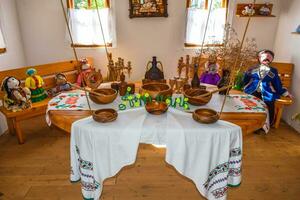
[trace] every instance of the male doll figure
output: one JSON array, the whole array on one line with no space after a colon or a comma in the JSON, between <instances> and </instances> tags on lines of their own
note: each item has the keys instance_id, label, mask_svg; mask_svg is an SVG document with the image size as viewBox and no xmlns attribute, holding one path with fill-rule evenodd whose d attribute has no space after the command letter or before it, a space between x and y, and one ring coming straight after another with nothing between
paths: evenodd
<instances>
[{"instance_id":1,"label":"male doll figure","mask_svg":"<svg viewBox=\"0 0 300 200\"><path fill-rule=\"evenodd\" d=\"M288 97L292 97L286 89L282 87L282 85L277 69L270 66L274 58L274 53L269 50L263 50L258 53L258 58L259 64L251 68L245 73L244 78L244 85L245 83L244 91L245 93L253 95L261 99L265 102L268 107L269 112L270 126L272 126L274 121L274 108L275 100L280 98L282 96Z\"/></svg>"}]
</instances>

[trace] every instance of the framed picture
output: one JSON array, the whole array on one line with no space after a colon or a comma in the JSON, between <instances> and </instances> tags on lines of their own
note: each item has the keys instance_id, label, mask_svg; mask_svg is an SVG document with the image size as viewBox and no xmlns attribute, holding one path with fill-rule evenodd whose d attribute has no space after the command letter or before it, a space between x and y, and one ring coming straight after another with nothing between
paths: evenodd
<instances>
[{"instance_id":1,"label":"framed picture","mask_svg":"<svg viewBox=\"0 0 300 200\"><path fill-rule=\"evenodd\" d=\"M167 0L129 0L130 8L130 13L129 17L131 18L144 17L168 17L167 4Z\"/></svg>"}]
</instances>

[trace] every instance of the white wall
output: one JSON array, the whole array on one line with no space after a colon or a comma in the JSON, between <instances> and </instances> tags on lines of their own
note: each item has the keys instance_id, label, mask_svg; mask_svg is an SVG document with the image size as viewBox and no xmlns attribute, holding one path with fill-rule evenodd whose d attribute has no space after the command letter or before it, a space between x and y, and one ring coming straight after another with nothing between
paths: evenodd
<instances>
[{"instance_id":1,"label":"white wall","mask_svg":"<svg viewBox=\"0 0 300 200\"><path fill-rule=\"evenodd\" d=\"M25 65L25 57L23 52L23 48L18 21L16 6L15 0L0 0L0 23L4 38L6 45L7 50L4 54L0 54L0 71L16 67L21 67ZM7 131L7 126L6 121L4 116L0 112L0 136L6 129Z\"/></svg>"},{"instance_id":2,"label":"white wall","mask_svg":"<svg viewBox=\"0 0 300 200\"><path fill-rule=\"evenodd\" d=\"M300 125L295 122L291 122L291 116L297 112L300 113L300 92L299 88L300 78L300 57L299 53L300 41L300 35L291 34L291 32L295 31L297 26L300 25L300 14L299 10L300 6L300 0L287 0L281 3L281 11L278 29L276 38L274 48L276 55L276 60L286 62L290 62L295 64L293 80L291 92L294 96L294 103L291 107L286 108L283 116L285 121L287 122L300 132Z\"/></svg>"},{"instance_id":3,"label":"white wall","mask_svg":"<svg viewBox=\"0 0 300 200\"><path fill-rule=\"evenodd\" d=\"M144 76L146 63L155 55L163 62L165 70L165 74L169 77L176 75L176 68L179 57L188 54L193 55L194 51L183 49L185 30L185 0L169 0L169 18L139 18L129 19L129 4L128 0L114 0L118 3L112 7L115 9L117 29L117 48L110 49L114 57L122 57L133 62L133 80L141 79ZM34 65L73 58L72 50L65 38L65 33L66 29L59 0L23 0L17 2L21 27L22 36L24 40L26 56L29 65ZM254 18L250 27L248 36L256 38L259 44L259 48L268 48L273 49L274 35L277 28L278 17L274 18ZM80 56L93 56L97 67L100 67L105 75L107 61L103 49L82 49L78 51ZM234 17L233 21L233 25L241 36L245 26L246 18L240 18ZM270 0L275 3L274 12L275 16L279 13L278 0ZM245 0L238 0L238 2L250 2Z\"/></svg>"},{"instance_id":4,"label":"white wall","mask_svg":"<svg viewBox=\"0 0 300 200\"><path fill-rule=\"evenodd\" d=\"M23 51L23 47L20 32L17 13L15 0L1 0L0 3L0 22L6 45L6 49L7 49L6 53L2 54L0 54L0 70L3 70L19 66L20 67L25 65L25 57Z\"/></svg>"},{"instance_id":5,"label":"white wall","mask_svg":"<svg viewBox=\"0 0 300 200\"><path fill-rule=\"evenodd\" d=\"M268 2L273 4L273 9L272 14L276 16L277 17L252 17L251 22L247 33L247 37L254 38L256 39L258 47L258 49L268 49L273 50L274 42L276 34L278 23L280 11L280 3L279 5L280 0L257 0L256 3L263 3ZM238 33L240 39L241 38L242 38L246 25L247 21L247 18L243 17L236 17L236 15L233 19L233 26ZM253 2L253 0L237 0L237 3L246 3Z\"/></svg>"}]
</instances>

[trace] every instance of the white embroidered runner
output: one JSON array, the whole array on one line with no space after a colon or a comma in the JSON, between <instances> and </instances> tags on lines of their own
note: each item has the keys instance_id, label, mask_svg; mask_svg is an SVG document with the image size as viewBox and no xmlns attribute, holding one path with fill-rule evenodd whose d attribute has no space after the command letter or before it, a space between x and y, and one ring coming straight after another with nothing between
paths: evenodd
<instances>
[{"instance_id":1,"label":"white embroidered runner","mask_svg":"<svg viewBox=\"0 0 300 200\"><path fill-rule=\"evenodd\" d=\"M115 122L104 124L100 124L94 121L90 118L82 119L72 124L71 145L71 181L81 181L83 197L87 198L91 198L96 200L100 198L104 180L114 175L123 167L134 163L136 158L137 151L139 143L166 145L166 161L177 169L180 173L189 178L196 184L197 188L202 195L208 199L226 199L227 190L229 185L239 185L241 181L242 137L242 133L240 127L224 121L219 121L215 124L207 125L199 124L193 120L191 115L172 108L166 113L160 116L154 116L147 113L144 108L120 112L118 118Z\"/></svg>"}]
</instances>

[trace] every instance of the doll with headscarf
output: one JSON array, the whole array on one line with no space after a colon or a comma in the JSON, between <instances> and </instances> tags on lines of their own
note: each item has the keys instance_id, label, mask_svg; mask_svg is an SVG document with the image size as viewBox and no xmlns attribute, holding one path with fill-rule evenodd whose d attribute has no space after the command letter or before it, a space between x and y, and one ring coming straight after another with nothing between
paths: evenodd
<instances>
[{"instance_id":1,"label":"doll with headscarf","mask_svg":"<svg viewBox=\"0 0 300 200\"><path fill-rule=\"evenodd\" d=\"M26 73L28 76L25 81L25 86L30 89L31 93L31 99L33 103L41 101L47 98L48 97L47 92L44 90L43 85L44 87L44 82L41 76L37 75L37 71L35 69L31 68L27 70Z\"/></svg>"},{"instance_id":2,"label":"doll with headscarf","mask_svg":"<svg viewBox=\"0 0 300 200\"><path fill-rule=\"evenodd\" d=\"M30 99L31 93L29 89L25 87L21 87L21 82L17 78L10 76L11 77L7 77L2 81L1 90L5 93L4 97L3 102L5 108L14 112L23 110L31 107L31 103Z\"/></svg>"},{"instance_id":3,"label":"doll with headscarf","mask_svg":"<svg viewBox=\"0 0 300 200\"><path fill-rule=\"evenodd\" d=\"M67 78L64 74L60 73L56 74L55 77L56 87L52 88L49 92L52 96L58 95L60 93L65 91L69 91L72 90L72 87L70 83L68 83Z\"/></svg>"},{"instance_id":4,"label":"doll with headscarf","mask_svg":"<svg viewBox=\"0 0 300 200\"><path fill-rule=\"evenodd\" d=\"M274 58L274 53L269 50L263 50L258 53L258 58L259 64L251 68L245 73L244 78L244 85L245 83L244 91L245 93L253 95L261 99L265 102L268 107L270 120L270 125L272 125L274 121L274 104L275 100L279 99L281 96L292 97L292 95L282 85L277 69L273 68L271 64Z\"/></svg>"},{"instance_id":5,"label":"doll with headscarf","mask_svg":"<svg viewBox=\"0 0 300 200\"><path fill-rule=\"evenodd\" d=\"M213 85L217 85L219 82L221 78L219 74L218 75L219 64L217 62L217 56L213 54L211 54L208 59L208 60L205 64L205 72L201 75L200 80L201 83L205 83Z\"/></svg>"}]
</instances>

